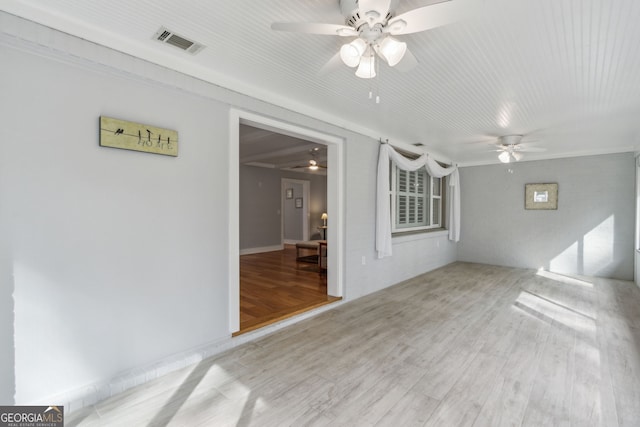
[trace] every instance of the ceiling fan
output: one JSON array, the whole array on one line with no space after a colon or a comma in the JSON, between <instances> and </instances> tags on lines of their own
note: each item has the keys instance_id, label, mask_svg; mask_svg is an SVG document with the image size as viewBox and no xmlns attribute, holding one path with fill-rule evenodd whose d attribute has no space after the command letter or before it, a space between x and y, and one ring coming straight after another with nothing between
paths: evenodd
<instances>
[{"instance_id":1,"label":"ceiling fan","mask_svg":"<svg viewBox=\"0 0 640 427\"><path fill-rule=\"evenodd\" d=\"M317 154L318 154L320 150L321 149L316 147L309 150L309 153L312 158L308 161L308 164L304 165L294 166L293 169L299 169L301 168L310 170L315 171L319 169L327 169L327 166L321 165L316 159Z\"/></svg>"},{"instance_id":2,"label":"ceiling fan","mask_svg":"<svg viewBox=\"0 0 640 427\"><path fill-rule=\"evenodd\" d=\"M376 77L376 58L380 58L391 67L398 66L404 72L416 66L417 61L405 43L394 37L428 30L457 21L469 13L473 4L477 4L482 0L451 0L414 9L396 16L394 12L399 0L339 0L340 7L345 19L345 25L322 23L297 23L275 22L270 26L273 30L346 37L355 37L350 41L343 45L340 50L328 64L335 63L339 57L345 65L356 69L356 76L366 79Z\"/></svg>"},{"instance_id":3,"label":"ceiling fan","mask_svg":"<svg viewBox=\"0 0 640 427\"><path fill-rule=\"evenodd\" d=\"M499 152L498 159L503 163L509 163L512 161L519 161L524 157L523 152L542 152L547 150L543 148L529 146L526 142L522 142L523 135L506 135L498 138L498 143L495 145L498 147L495 151Z\"/></svg>"}]
</instances>

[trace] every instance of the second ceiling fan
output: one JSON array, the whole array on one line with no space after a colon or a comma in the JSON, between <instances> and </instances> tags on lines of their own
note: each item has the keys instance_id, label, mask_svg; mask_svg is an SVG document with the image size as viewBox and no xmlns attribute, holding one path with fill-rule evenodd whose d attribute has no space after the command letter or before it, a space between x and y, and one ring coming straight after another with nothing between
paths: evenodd
<instances>
[{"instance_id":1,"label":"second ceiling fan","mask_svg":"<svg viewBox=\"0 0 640 427\"><path fill-rule=\"evenodd\" d=\"M499 152L498 159L503 163L509 163L512 161L519 161L524 157L522 153L527 152L539 152L546 151L546 149L537 147L530 146L526 142L522 142L523 135L506 135L498 138L498 142L496 145L497 149L492 151Z\"/></svg>"},{"instance_id":2,"label":"second ceiling fan","mask_svg":"<svg viewBox=\"0 0 640 427\"><path fill-rule=\"evenodd\" d=\"M320 154L321 148L315 147L309 150L309 154L311 158L306 165L302 165L294 166L293 169L307 169L313 171L320 169L327 169L327 166L320 164L316 157Z\"/></svg>"},{"instance_id":3,"label":"second ceiling fan","mask_svg":"<svg viewBox=\"0 0 640 427\"><path fill-rule=\"evenodd\" d=\"M354 39L344 44L334 58L339 57L345 65L357 69L355 75L361 78L372 78L376 76L377 57L392 67L396 66L403 71L413 68L417 61L404 42L394 37L428 30L460 20L471 11L472 7L482 0L452 0L414 9L396 16L395 9L399 0L339 0L340 7L345 19L345 25L322 23L297 23L275 22L270 27L275 30L346 37L354 37Z\"/></svg>"}]
</instances>

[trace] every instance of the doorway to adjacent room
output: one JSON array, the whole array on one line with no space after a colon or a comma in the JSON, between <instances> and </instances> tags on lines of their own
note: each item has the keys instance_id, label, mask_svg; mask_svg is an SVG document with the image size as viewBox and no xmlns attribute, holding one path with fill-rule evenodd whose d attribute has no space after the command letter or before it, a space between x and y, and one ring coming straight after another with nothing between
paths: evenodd
<instances>
[{"instance_id":1,"label":"doorway to adjacent room","mask_svg":"<svg viewBox=\"0 0 640 427\"><path fill-rule=\"evenodd\" d=\"M341 141L331 137L324 141L316 132L286 125L282 128L275 127L273 123L261 123L252 116L250 120L239 114L237 126L237 170L232 172L239 183L237 210L230 209L230 216L237 215L237 241L231 236L230 246L237 246L237 264L230 265L230 331L235 335L249 331L340 299L342 292L340 255L342 250L340 242L339 183L342 179L339 167L341 163ZM295 243L321 238L325 235L330 243L335 240L337 244L325 253L326 270L319 269L318 264L305 261L313 250L301 255ZM266 201L250 206L256 199L264 200L265 194L270 191L273 176L278 176L277 210ZM245 232L256 223L261 223L253 237L248 238ZM268 221L270 216L278 216L281 221L278 227L272 227ZM259 191L259 196L247 198L243 190ZM335 229L323 226L328 213ZM310 153L317 168L307 168ZM279 241L273 241L273 228L278 228ZM320 192L314 196L314 188Z\"/></svg>"}]
</instances>

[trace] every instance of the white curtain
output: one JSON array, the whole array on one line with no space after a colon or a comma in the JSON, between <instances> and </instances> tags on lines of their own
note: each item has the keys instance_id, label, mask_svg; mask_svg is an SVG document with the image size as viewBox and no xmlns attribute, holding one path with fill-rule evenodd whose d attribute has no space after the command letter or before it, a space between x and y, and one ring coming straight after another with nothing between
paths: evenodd
<instances>
[{"instance_id":1,"label":"white curtain","mask_svg":"<svg viewBox=\"0 0 640 427\"><path fill-rule=\"evenodd\" d=\"M447 196L447 202L449 234L449 240L458 242L460 234L460 188L458 167L443 168L426 153L414 160L410 160L394 150L389 144L381 144L379 158L377 178L377 201L376 224L376 247L378 258L392 255L392 240L390 206L389 170L390 160L403 170L414 171L424 166L429 174L436 179L451 175L448 181L450 190Z\"/></svg>"}]
</instances>

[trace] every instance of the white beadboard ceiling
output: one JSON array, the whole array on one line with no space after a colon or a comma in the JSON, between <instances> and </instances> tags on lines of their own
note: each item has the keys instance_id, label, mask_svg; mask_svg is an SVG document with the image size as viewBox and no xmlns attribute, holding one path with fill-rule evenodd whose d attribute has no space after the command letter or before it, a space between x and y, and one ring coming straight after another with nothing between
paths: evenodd
<instances>
[{"instance_id":1,"label":"white beadboard ceiling","mask_svg":"<svg viewBox=\"0 0 640 427\"><path fill-rule=\"evenodd\" d=\"M429 149L463 165L498 162L492 144L499 135L522 134L546 152L527 153L525 160L628 151L639 148L640 116L640 13L640 0L482 0L477 14L464 21L421 33L401 36L419 62L416 68L405 74L382 64L376 80L358 79L346 65L327 75L318 75L320 68L338 51L345 38L271 31L270 24L277 21L344 23L337 0L237 0L233 1L157 0L1 0L2 10L268 101L372 136L411 144L422 143ZM161 26L207 46L194 56L151 39ZM431 4L432 0L400 0L395 14ZM379 105L368 98L370 88L381 95Z\"/></svg>"}]
</instances>

